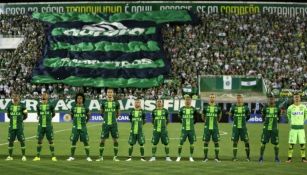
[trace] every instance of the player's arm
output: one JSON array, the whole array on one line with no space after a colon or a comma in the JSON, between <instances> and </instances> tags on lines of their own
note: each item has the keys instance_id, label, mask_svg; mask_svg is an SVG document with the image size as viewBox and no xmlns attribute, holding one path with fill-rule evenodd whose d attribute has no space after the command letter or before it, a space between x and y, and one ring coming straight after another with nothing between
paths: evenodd
<instances>
[{"instance_id":1,"label":"player's arm","mask_svg":"<svg viewBox=\"0 0 307 175\"><path fill-rule=\"evenodd\" d=\"M264 106L261 111L262 122L264 122L266 117L266 106Z\"/></svg>"},{"instance_id":2,"label":"player's arm","mask_svg":"<svg viewBox=\"0 0 307 175\"><path fill-rule=\"evenodd\" d=\"M9 104L6 111L7 113L8 118L11 119L11 117L10 108L11 104Z\"/></svg>"},{"instance_id":3,"label":"player's arm","mask_svg":"<svg viewBox=\"0 0 307 175\"><path fill-rule=\"evenodd\" d=\"M233 104L231 108L230 107L229 116L230 116L233 121L234 119L235 106Z\"/></svg>"},{"instance_id":4,"label":"player's arm","mask_svg":"<svg viewBox=\"0 0 307 175\"><path fill-rule=\"evenodd\" d=\"M40 110L39 105L36 105L37 115L37 120L39 120L40 114Z\"/></svg>"},{"instance_id":5,"label":"player's arm","mask_svg":"<svg viewBox=\"0 0 307 175\"><path fill-rule=\"evenodd\" d=\"M168 124L170 119L169 118L169 114L168 110L165 110L166 120L166 124Z\"/></svg>"},{"instance_id":6,"label":"player's arm","mask_svg":"<svg viewBox=\"0 0 307 175\"><path fill-rule=\"evenodd\" d=\"M245 109L246 120L247 122L250 118L250 111L247 105L246 104Z\"/></svg>"},{"instance_id":7,"label":"player's arm","mask_svg":"<svg viewBox=\"0 0 307 175\"><path fill-rule=\"evenodd\" d=\"M292 106L289 106L287 109L287 115L288 123L291 119L291 112Z\"/></svg>"},{"instance_id":8,"label":"player's arm","mask_svg":"<svg viewBox=\"0 0 307 175\"><path fill-rule=\"evenodd\" d=\"M85 108L86 122L88 122L90 118L91 114L91 113L88 108Z\"/></svg>"},{"instance_id":9,"label":"player's arm","mask_svg":"<svg viewBox=\"0 0 307 175\"><path fill-rule=\"evenodd\" d=\"M23 104L22 106L23 120L27 119L28 115L28 113L26 108Z\"/></svg>"},{"instance_id":10,"label":"player's arm","mask_svg":"<svg viewBox=\"0 0 307 175\"><path fill-rule=\"evenodd\" d=\"M182 118L183 112L183 108L181 108L178 114L180 124L181 122L182 124Z\"/></svg>"},{"instance_id":11,"label":"player's arm","mask_svg":"<svg viewBox=\"0 0 307 175\"><path fill-rule=\"evenodd\" d=\"M279 108L277 105L278 112L277 113L277 117L279 123L281 121L282 109L283 108Z\"/></svg>"},{"instance_id":12,"label":"player's arm","mask_svg":"<svg viewBox=\"0 0 307 175\"><path fill-rule=\"evenodd\" d=\"M116 118L119 118L120 112L120 106L118 101L116 101Z\"/></svg>"},{"instance_id":13,"label":"player's arm","mask_svg":"<svg viewBox=\"0 0 307 175\"><path fill-rule=\"evenodd\" d=\"M142 116L143 126L146 122L146 115L144 111L142 109Z\"/></svg>"},{"instance_id":14,"label":"player's arm","mask_svg":"<svg viewBox=\"0 0 307 175\"><path fill-rule=\"evenodd\" d=\"M129 113L129 119L132 124L132 117L133 109L131 109Z\"/></svg>"},{"instance_id":15,"label":"player's arm","mask_svg":"<svg viewBox=\"0 0 307 175\"><path fill-rule=\"evenodd\" d=\"M156 118L155 113L155 109L154 109L151 114L152 118L152 124L154 124L155 116Z\"/></svg>"},{"instance_id":16,"label":"player's arm","mask_svg":"<svg viewBox=\"0 0 307 175\"><path fill-rule=\"evenodd\" d=\"M72 107L70 111L70 114L72 120L74 117L74 107Z\"/></svg>"},{"instance_id":17,"label":"player's arm","mask_svg":"<svg viewBox=\"0 0 307 175\"><path fill-rule=\"evenodd\" d=\"M104 110L105 105L104 107L104 102L103 100L101 105L101 109L100 113L101 111L101 116L104 117L104 113L105 109Z\"/></svg>"},{"instance_id":18,"label":"player's arm","mask_svg":"<svg viewBox=\"0 0 307 175\"><path fill-rule=\"evenodd\" d=\"M204 106L201 118L202 118L202 119L205 123L206 113L206 106Z\"/></svg>"},{"instance_id":19,"label":"player's arm","mask_svg":"<svg viewBox=\"0 0 307 175\"><path fill-rule=\"evenodd\" d=\"M52 105L50 105L50 108L52 119L55 115L55 107Z\"/></svg>"},{"instance_id":20,"label":"player's arm","mask_svg":"<svg viewBox=\"0 0 307 175\"><path fill-rule=\"evenodd\" d=\"M307 107L305 105L304 112L305 120L307 120Z\"/></svg>"},{"instance_id":21,"label":"player's arm","mask_svg":"<svg viewBox=\"0 0 307 175\"><path fill-rule=\"evenodd\" d=\"M218 107L218 122L220 122L222 118L222 111L220 107Z\"/></svg>"},{"instance_id":22,"label":"player's arm","mask_svg":"<svg viewBox=\"0 0 307 175\"><path fill-rule=\"evenodd\" d=\"M194 119L194 125L197 121L197 118L199 114L199 113L194 107L194 115L193 113Z\"/></svg>"}]
</instances>

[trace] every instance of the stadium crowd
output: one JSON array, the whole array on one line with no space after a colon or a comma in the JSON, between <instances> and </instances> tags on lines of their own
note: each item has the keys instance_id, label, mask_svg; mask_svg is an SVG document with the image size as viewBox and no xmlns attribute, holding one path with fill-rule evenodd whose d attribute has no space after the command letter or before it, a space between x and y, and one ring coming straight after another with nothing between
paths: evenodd
<instances>
[{"instance_id":1,"label":"stadium crowd","mask_svg":"<svg viewBox=\"0 0 307 175\"><path fill-rule=\"evenodd\" d=\"M165 25L162 30L165 51L172 64L172 69L171 73L164 84L159 87L146 89L130 88L122 88L116 89L119 98L132 98L139 96L149 99L155 99L159 97L174 98L181 98L185 92L182 91L187 87L191 89L190 93L197 99L197 77L201 75L253 75L265 78L270 89L277 88L283 88L302 89L306 88L307 82L307 51L306 47L307 37L307 19L301 16L289 17L266 14L236 15L234 14L211 14L199 13L201 21L199 25L184 25L180 26L176 25ZM104 88L78 87L73 87L61 84L41 85L35 85L30 83L32 70L36 63L41 57L41 51L44 44L44 35L43 24L33 20L29 17L24 15L10 15L0 14L0 35L9 36L21 35L25 38L22 44L15 50L0 50L0 98L8 98L12 90L20 92L24 98L37 98L40 93L44 91L48 91L52 98L72 98L76 91L84 91L86 95L92 98L104 98L106 93Z\"/></svg>"}]
</instances>

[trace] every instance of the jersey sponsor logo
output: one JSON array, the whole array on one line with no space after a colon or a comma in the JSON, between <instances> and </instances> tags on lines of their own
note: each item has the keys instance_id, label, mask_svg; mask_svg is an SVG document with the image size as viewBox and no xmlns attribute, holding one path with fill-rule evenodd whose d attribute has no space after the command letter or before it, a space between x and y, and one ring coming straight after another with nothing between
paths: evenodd
<instances>
[{"instance_id":1,"label":"jersey sponsor logo","mask_svg":"<svg viewBox=\"0 0 307 175\"><path fill-rule=\"evenodd\" d=\"M295 115L293 116L298 115L304 115L304 112L302 111L295 111L290 113L292 114L290 115Z\"/></svg>"},{"instance_id":2,"label":"jersey sponsor logo","mask_svg":"<svg viewBox=\"0 0 307 175\"><path fill-rule=\"evenodd\" d=\"M116 109L114 108L105 108L104 111L107 112L115 112Z\"/></svg>"},{"instance_id":3,"label":"jersey sponsor logo","mask_svg":"<svg viewBox=\"0 0 307 175\"><path fill-rule=\"evenodd\" d=\"M11 112L10 114L13 116L21 115L21 113L19 112Z\"/></svg>"}]
</instances>

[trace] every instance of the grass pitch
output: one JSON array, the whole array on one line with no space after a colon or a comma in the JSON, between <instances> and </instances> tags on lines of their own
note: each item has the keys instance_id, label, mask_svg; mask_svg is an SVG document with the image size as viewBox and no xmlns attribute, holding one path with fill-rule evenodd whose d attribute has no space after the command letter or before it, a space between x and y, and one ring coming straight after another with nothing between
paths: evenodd
<instances>
[{"instance_id":1,"label":"grass pitch","mask_svg":"<svg viewBox=\"0 0 307 175\"><path fill-rule=\"evenodd\" d=\"M7 135L8 123L0 123L0 174L55 174L59 175L66 174L147 174L162 174L240 174L280 174L278 175L289 174L302 175L307 173L307 164L300 163L299 146L295 145L293 163L289 164L285 163L287 156L288 124L280 124L280 158L282 162L278 164L274 163L274 153L272 144L267 144L264 159L264 163L258 163L260 144L260 138L262 130L262 124L248 124L248 128L250 136L251 154L252 162L245 162L245 156L244 143L240 142L238 148L238 162L232 162L231 124L226 123L219 126L221 135L220 148L220 155L221 163L216 163L213 161L214 155L214 148L212 143L210 143L209 150L209 162L203 164L203 143L202 139L203 131L203 124L197 122L196 127L197 140L194 153L195 162L188 162L189 150L189 145L187 141L184 145L181 162L165 162L164 146L159 143L157 152L158 160L155 162L141 162L139 158L140 153L138 144L134 148L133 157L133 161L127 163L125 160L128 154L128 140L130 125L127 123L119 123L119 156L120 162L112 162L113 146L112 139L108 139L105 146L104 157L104 162L87 162L85 159L85 151L82 143L78 142L76 153L76 160L72 162L66 161L70 154L70 143L69 139L71 131L71 123L54 123L55 139L55 153L59 162L51 162L49 147L46 140L44 140L41 155L41 161L37 162L33 162L32 160L36 154L36 147L37 143L36 136L37 123L25 123L26 151L27 159L26 163L21 161L21 154L19 142L15 142L13 155L14 160L8 162L4 160L8 154L7 147ZM101 128L101 123L88 123L88 129L90 140L90 153L93 160L98 159ZM180 123L173 123L168 126L170 141L170 156L174 161L177 156L177 148L179 141L180 127ZM151 156L152 125L148 123L144 127L146 140L145 147L145 154L147 161Z\"/></svg>"}]
</instances>

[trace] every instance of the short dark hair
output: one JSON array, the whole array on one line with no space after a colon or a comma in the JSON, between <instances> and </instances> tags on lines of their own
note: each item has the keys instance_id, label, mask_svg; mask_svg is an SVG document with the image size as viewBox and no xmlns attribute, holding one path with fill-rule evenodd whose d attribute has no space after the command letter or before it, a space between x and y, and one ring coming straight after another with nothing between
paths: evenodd
<instances>
[{"instance_id":1,"label":"short dark hair","mask_svg":"<svg viewBox=\"0 0 307 175\"><path fill-rule=\"evenodd\" d=\"M80 92L76 94L75 98L75 102L77 102L78 95L79 96L81 96L83 100L83 104L85 101L85 95L82 93Z\"/></svg>"}]
</instances>

